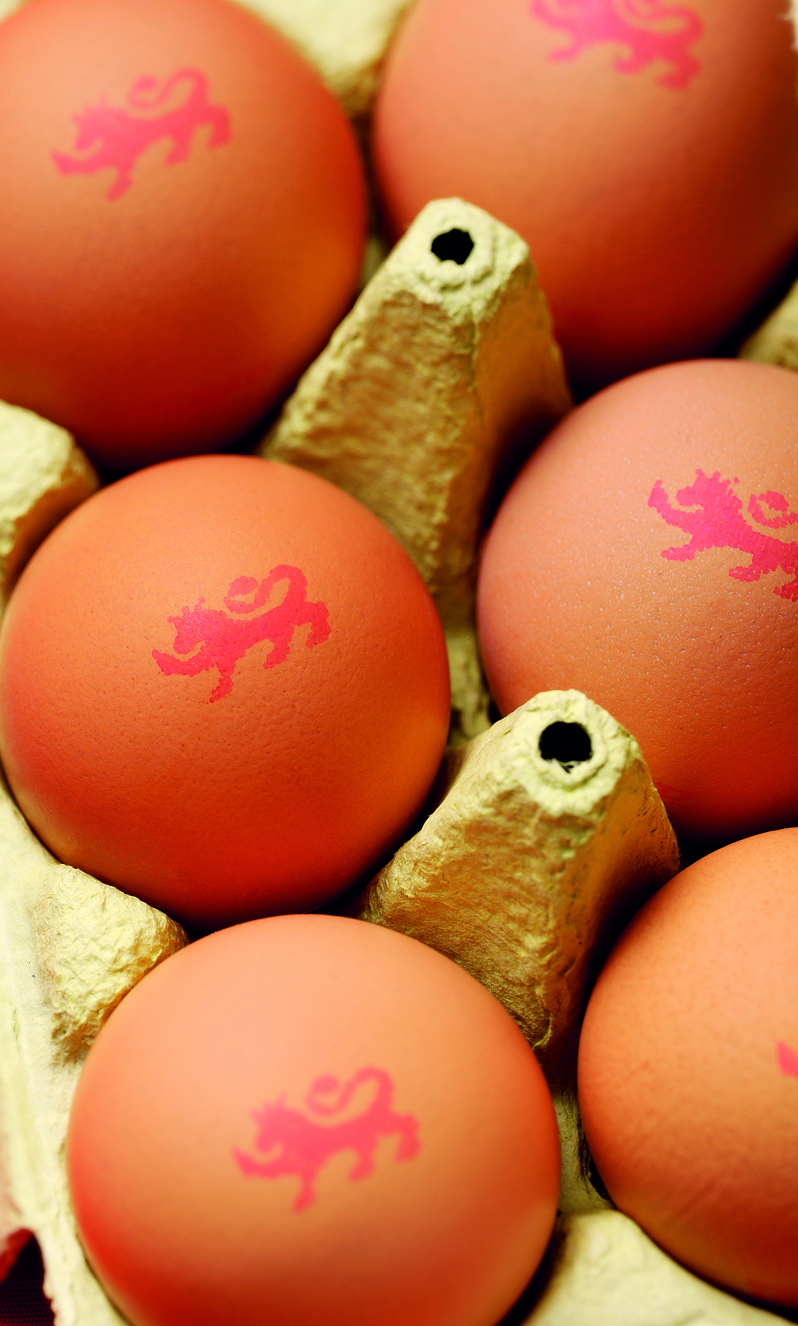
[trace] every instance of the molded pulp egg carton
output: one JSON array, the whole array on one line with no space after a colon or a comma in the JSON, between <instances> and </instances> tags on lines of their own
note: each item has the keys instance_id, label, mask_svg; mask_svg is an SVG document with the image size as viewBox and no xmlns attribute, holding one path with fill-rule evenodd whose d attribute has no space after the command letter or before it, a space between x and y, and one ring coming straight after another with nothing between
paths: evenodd
<instances>
[{"instance_id":1,"label":"molded pulp egg carton","mask_svg":"<svg viewBox=\"0 0 798 1326\"><path fill-rule=\"evenodd\" d=\"M615 936L642 902L679 869L678 846L637 744L606 712L577 692L546 692L492 725L473 628L474 568L482 518L498 473L568 410L572 403L529 251L516 234L477 208L455 199L430 203L386 260L378 239L371 240L362 295L286 404L258 452L310 468L346 488L377 513L408 549L435 598L447 636L453 684L452 730L437 808L365 890L356 914L415 936L463 964L505 1004L534 1046L552 1089L561 1130L563 1169L560 1215L548 1255L528 1292L507 1318L507 1326L764 1326L776 1318L703 1282L667 1257L594 1186L575 1096L576 1047L586 992ZM0 1275L32 1232L43 1251L46 1291L59 1326L111 1326L122 1322L85 1263L69 1203L63 1152L70 1102L85 1054L108 1014L147 970L187 942L181 926L145 904L54 859L29 829L4 784L0 790ZM50 529L98 486L92 467L67 432L23 410L0 404L0 600L3 604L26 559ZM365 130L384 52L409 0L251 0L251 7L278 25L317 67L361 132ZM798 295L774 313L741 353L798 368ZM575 763L540 756L540 734L556 722L579 723L590 736L590 757ZM436 258L431 242L454 228L469 232L474 248L462 263ZM13 0L0 0L0 19L17 7Z\"/></svg>"}]
</instances>

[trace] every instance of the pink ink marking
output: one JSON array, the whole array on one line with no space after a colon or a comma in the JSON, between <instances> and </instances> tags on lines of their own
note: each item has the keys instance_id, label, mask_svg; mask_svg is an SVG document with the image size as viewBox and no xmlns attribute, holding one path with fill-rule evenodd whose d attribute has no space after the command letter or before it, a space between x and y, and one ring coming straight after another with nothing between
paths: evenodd
<instances>
[{"instance_id":1,"label":"pink ink marking","mask_svg":"<svg viewBox=\"0 0 798 1326\"><path fill-rule=\"evenodd\" d=\"M773 529L783 528L790 524L798 523L798 514L789 510L787 499L781 494L771 491L762 494L749 496L748 511L757 523ZM780 513L773 517L766 517L761 506L762 501L772 510Z\"/></svg>"},{"instance_id":2,"label":"pink ink marking","mask_svg":"<svg viewBox=\"0 0 798 1326\"><path fill-rule=\"evenodd\" d=\"M753 529L742 515L742 502L732 490L732 480L721 480L719 470L710 477L697 469L695 483L676 492L681 507L690 509L680 511L672 506L660 480L653 487L647 502L670 524L692 535L688 544L664 550L661 555L671 560L685 561L693 559L697 553L712 548L736 550L751 555L751 561L747 566L739 565L729 569L728 576L746 582L757 581L763 575L779 570L793 578L774 587L774 593L791 601L798 601L798 542L787 542ZM782 528L797 521L798 515L789 510L787 500L782 494L770 491L750 498L747 509L755 521L770 528ZM763 518L762 502L777 516Z\"/></svg>"},{"instance_id":3,"label":"pink ink marking","mask_svg":"<svg viewBox=\"0 0 798 1326\"><path fill-rule=\"evenodd\" d=\"M217 667L221 679L209 698L211 703L230 693L232 686L232 675L237 663L251 647L268 639L274 646L262 665L269 669L288 658L294 631L298 626L311 625L306 644L311 647L325 641L330 633L328 610L322 602L308 602L306 595L307 579L299 568L279 564L260 584L254 577L240 577L232 582L224 599L225 606L234 614L250 614L266 603L274 586L282 580L289 580L288 589L281 603L254 618L238 620L217 609L208 609L202 597L193 608L183 607L180 616L166 619L175 627L174 648L177 654L186 654L201 646L191 658L181 659L157 650L151 652L164 675L193 676ZM254 598L249 601L240 596L254 594Z\"/></svg>"},{"instance_id":4,"label":"pink ink marking","mask_svg":"<svg viewBox=\"0 0 798 1326\"><path fill-rule=\"evenodd\" d=\"M225 107L208 103L209 80L201 71L186 68L179 70L162 82L150 77L143 77L134 82L127 96L127 107L108 106L104 99L71 117L77 127L74 148L78 152L96 148L90 156L77 157L54 151L50 155L61 174L88 174L105 169L115 169L117 174L106 195L107 200L119 199L131 186L133 169L139 157L152 144L163 138L171 139L172 147L166 159L167 166L187 160L195 132L204 125L212 127L208 146L215 147L228 143L230 135L229 115ZM170 109L163 109L173 90L181 83L188 84L186 95L180 104ZM154 115L146 113L154 110L160 111Z\"/></svg>"},{"instance_id":5,"label":"pink ink marking","mask_svg":"<svg viewBox=\"0 0 798 1326\"><path fill-rule=\"evenodd\" d=\"M655 785L660 796L671 805L688 800L695 794L691 791L686 791L656 780Z\"/></svg>"},{"instance_id":6,"label":"pink ink marking","mask_svg":"<svg viewBox=\"0 0 798 1326\"><path fill-rule=\"evenodd\" d=\"M398 1114L391 1109L394 1087L392 1079L383 1069L368 1066L358 1070L342 1087L337 1077L325 1074L314 1080L305 1099L307 1110L317 1118L309 1118L300 1111L286 1106L284 1096L250 1113L260 1129L254 1142L259 1151L267 1153L279 1147L278 1154L269 1160L259 1160L235 1148L232 1153L242 1173L248 1177L278 1178L288 1176L300 1178L300 1189L292 1208L299 1211L316 1201L315 1184L320 1169L333 1155L346 1150L354 1151L357 1159L349 1174L350 1181L357 1181L369 1176L374 1170L374 1154L380 1137L397 1134L399 1138L394 1160L411 1160L420 1150L417 1120L411 1114ZM317 1122L318 1118L334 1116L345 1108L359 1086L371 1082L377 1088L371 1103L354 1118L331 1124Z\"/></svg>"},{"instance_id":7,"label":"pink ink marking","mask_svg":"<svg viewBox=\"0 0 798 1326\"><path fill-rule=\"evenodd\" d=\"M656 80L663 86L676 89L685 88L701 67L689 49L704 31L700 16L687 7L664 4L659 0L530 0L529 13L549 26L567 33L571 39L570 45L552 52L550 59L560 61L573 59L590 46L603 42L627 48L628 56L614 59L613 68L620 73L637 73L658 60L670 65L670 70Z\"/></svg>"},{"instance_id":8,"label":"pink ink marking","mask_svg":"<svg viewBox=\"0 0 798 1326\"><path fill-rule=\"evenodd\" d=\"M798 1054L783 1042L779 1042L776 1048L777 1060L782 1073L798 1078Z\"/></svg>"}]
</instances>

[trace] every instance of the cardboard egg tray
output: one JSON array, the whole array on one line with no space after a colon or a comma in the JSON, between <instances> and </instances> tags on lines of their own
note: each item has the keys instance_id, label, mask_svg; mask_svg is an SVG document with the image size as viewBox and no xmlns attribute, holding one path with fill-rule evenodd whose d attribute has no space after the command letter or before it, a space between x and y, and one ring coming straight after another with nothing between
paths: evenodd
<instances>
[{"instance_id":1,"label":"cardboard egg tray","mask_svg":"<svg viewBox=\"0 0 798 1326\"><path fill-rule=\"evenodd\" d=\"M503 472L571 406L562 363L528 249L516 234L479 209L455 199L430 203L385 261L378 237L372 240L362 294L315 363L307 371L257 451L316 471L346 489L375 511L411 554L436 601L446 632L452 676L452 728L437 808L367 887L355 914L414 936L460 962L504 1003L535 1048L552 1090L561 1133L563 1167L560 1215L544 1265L505 1326L764 1326L777 1317L717 1290L671 1260L595 1186L575 1094L576 1048L587 991L615 937L640 904L680 868L676 840L637 743L611 716L578 692L547 692L492 724L474 633L474 573L484 514ZM108 1014L148 969L188 942L181 926L145 904L53 858L30 830L3 783L0 805L0 1276L31 1233L40 1244L56 1326L109 1326L123 1322L86 1265L69 1203L63 1150L70 1104L84 1056ZM0 403L0 606L32 551L57 522L98 487L93 469L68 433L28 412ZM361 132L365 130L387 44L409 0L253 0L249 6L282 28L319 70ZM741 353L798 368L798 294L776 310ZM590 756L579 761L542 757L540 735L556 723L579 724L589 735ZM431 243L455 228L469 233L474 245L464 262L436 257ZM17 7L14 0L0 0L0 19Z\"/></svg>"}]
</instances>

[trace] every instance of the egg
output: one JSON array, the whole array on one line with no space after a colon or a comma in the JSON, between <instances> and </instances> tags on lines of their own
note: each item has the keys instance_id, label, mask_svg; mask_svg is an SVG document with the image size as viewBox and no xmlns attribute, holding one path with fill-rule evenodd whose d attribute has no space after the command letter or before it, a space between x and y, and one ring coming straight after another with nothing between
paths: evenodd
<instances>
[{"instance_id":1,"label":"egg","mask_svg":"<svg viewBox=\"0 0 798 1326\"><path fill-rule=\"evenodd\" d=\"M0 24L0 386L0 398L33 410L75 432L96 461L117 471L218 447L251 426L283 394L328 337L352 298L364 247L365 201L363 170L354 135L332 95L284 38L259 18L227 0L34 0Z\"/></svg>"},{"instance_id":2,"label":"egg","mask_svg":"<svg viewBox=\"0 0 798 1326\"><path fill-rule=\"evenodd\" d=\"M715 843L792 823L798 813L798 530L797 376L771 365L717 360L662 366L612 385L572 412L531 457L512 486L485 541L478 585L479 643L492 692L503 714L542 690L573 688L587 693L636 736L678 834Z\"/></svg>"},{"instance_id":3,"label":"egg","mask_svg":"<svg viewBox=\"0 0 798 1326\"><path fill-rule=\"evenodd\" d=\"M79 1081L69 1124L67 1162L75 1215L88 1258L110 1297L134 1326L226 1326L319 1326L493 1326L521 1292L543 1254L554 1221L559 1183L559 1148L551 1098L534 1054L504 1007L458 965L415 940L361 920L300 914L250 922L207 936L155 968L115 1010L91 1049Z\"/></svg>"},{"instance_id":4,"label":"egg","mask_svg":"<svg viewBox=\"0 0 798 1326\"><path fill-rule=\"evenodd\" d=\"M340 489L309 472L253 456L199 456L147 468L101 490L66 518L37 550L13 592L0 632L0 754L17 801L37 833L59 859L132 893L194 927L210 927L276 911L302 910L333 896L384 854L419 809L439 766L449 721L448 667L443 632L429 593L407 554L376 517Z\"/></svg>"},{"instance_id":5,"label":"egg","mask_svg":"<svg viewBox=\"0 0 798 1326\"><path fill-rule=\"evenodd\" d=\"M599 1171L614 1201L671 1254L699 1273L732 1290L782 1304L798 1305L798 967L795 961L795 936L798 929L798 829L788 828L736 842L694 863L664 886L640 912L620 940L599 977L587 1009L579 1050L579 1097L586 1134Z\"/></svg>"},{"instance_id":6,"label":"egg","mask_svg":"<svg viewBox=\"0 0 798 1326\"><path fill-rule=\"evenodd\" d=\"M783 0L694 0L678 4L649 0L417 0L390 50L375 112L374 155L383 206L396 234L403 231L425 203L436 197L458 196L485 209L521 234L529 245L553 312L555 331L574 382L584 392L651 365L708 353L779 275L798 242L798 60Z\"/></svg>"}]
</instances>

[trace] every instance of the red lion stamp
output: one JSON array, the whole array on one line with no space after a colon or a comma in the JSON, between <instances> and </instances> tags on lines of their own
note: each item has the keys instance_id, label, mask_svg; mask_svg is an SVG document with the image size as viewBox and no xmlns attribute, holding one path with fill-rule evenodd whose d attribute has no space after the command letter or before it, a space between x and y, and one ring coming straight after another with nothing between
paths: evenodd
<instances>
[{"instance_id":1,"label":"red lion stamp","mask_svg":"<svg viewBox=\"0 0 798 1326\"><path fill-rule=\"evenodd\" d=\"M783 1042L779 1042L776 1049L777 1061L782 1073L798 1078L798 1054Z\"/></svg>"},{"instance_id":2,"label":"red lion stamp","mask_svg":"<svg viewBox=\"0 0 798 1326\"><path fill-rule=\"evenodd\" d=\"M254 577L240 577L232 582L224 599L225 606L233 613L241 615L253 613L267 602L274 586L282 580L289 581L287 592L280 603L257 616L243 620L219 610L206 607L204 598L200 598L193 608L183 607L180 616L166 619L175 627L174 648L177 654L187 654L201 646L191 658L179 658L154 649L152 655L165 675L193 676L217 667L221 679L209 698L212 703L231 692L233 672L237 663L251 647L268 639L274 645L263 664L264 669L275 666L287 659L295 628L304 625L311 626L305 645L312 647L326 640L330 633L328 610L323 602L309 602L306 596L307 580L300 569L283 564L273 568L260 585ZM251 599L241 597L255 594Z\"/></svg>"},{"instance_id":3,"label":"red lion stamp","mask_svg":"<svg viewBox=\"0 0 798 1326\"><path fill-rule=\"evenodd\" d=\"M315 1184L319 1169L335 1154L347 1150L355 1152L356 1160L349 1174L351 1182L367 1178L374 1171L374 1152L381 1137L396 1134L399 1139L394 1158L398 1161L410 1160L419 1153L418 1122L411 1114L397 1114L391 1107L394 1085L388 1073L379 1068L367 1066L357 1071L342 1087L335 1075L323 1075L314 1080L304 1101L311 1117L286 1105L284 1096L251 1113L259 1129L254 1145L263 1153L278 1152L271 1159L259 1160L237 1149L232 1150L234 1158L244 1176L270 1179L291 1176L300 1179L300 1189L293 1203L293 1210L299 1211L316 1201ZM318 1121L338 1114L346 1108L358 1087L367 1083L374 1083L375 1090L371 1103L360 1113L344 1121L328 1123Z\"/></svg>"},{"instance_id":4,"label":"red lion stamp","mask_svg":"<svg viewBox=\"0 0 798 1326\"><path fill-rule=\"evenodd\" d=\"M127 107L108 106L104 99L71 117L78 128L73 148L79 152L95 149L90 155L78 157L55 151L50 155L61 174L88 174L107 169L115 169L116 176L106 195L107 200L119 199L131 186L134 166L144 151L154 143L164 138L172 140L172 147L166 159L167 166L187 160L195 132L205 125L210 126L209 147L218 147L230 140L229 114L225 108L208 102L209 79L201 71L187 68L176 71L171 77L160 82L152 77L142 77L134 82L127 96ZM170 108L167 104L174 89L182 84L186 86L186 92L179 104Z\"/></svg>"},{"instance_id":5,"label":"red lion stamp","mask_svg":"<svg viewBox=\"0 0 798 1326\"><path fill-rule=\"evenodd\" d=\"M529 13L551 27L569 34L570 44L553 52L550 59L560 61L576 58L587 47L603 42L626 48L628 55L614 59L613 68L621 73L637 73L658 60L671 67L656 80L663 86L678 89L686 87L701 66L689 49L703 33L703 24L699 16L688 7L665 4L660 0L530 0Z\"/></svg>"},{"instance_id":6,"label":"red lion stamp","mask_svg":"<svg viewBox=\"0 0 798 1326\"><path fill-rule=\"evenodd\" d=\"M780 570L792 579L774 586L773 593L794 602L798 600L798 542L788 542L753 528L742 514L742 501L731 489L736 480L722 480L718 471L709 476L699 469L694 484L677 491L676 497L683 511L672 506L660 480L653 487L647 502L670 524L692 535L688 544L664 550L661 555L671 560L691 561L696 554L711 548L732 549L750 555L750 564L730 567L729 577L746 582L758 581L761 576ZM747 509L755 523L770 529L781 529L798 522L798 514L790 509L786 496L774 490L749 497Z\"/></svg>"}]
</instances>

